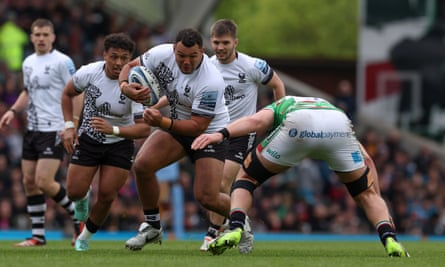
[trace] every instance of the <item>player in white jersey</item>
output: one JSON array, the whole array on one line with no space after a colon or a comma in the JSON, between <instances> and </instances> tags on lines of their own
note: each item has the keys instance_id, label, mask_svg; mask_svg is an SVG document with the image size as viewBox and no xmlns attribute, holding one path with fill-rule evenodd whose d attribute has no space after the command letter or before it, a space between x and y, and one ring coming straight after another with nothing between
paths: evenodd
<instances>
[{"instance_id":1,"label":"player in white jersey","mask_svg":"<svg viewBox=\"0 0 445 267\"><path fill-rule=\"evenodd\" d=\"M236 50L238 43L238 28L235 22L229 19L220 19L211 26L210 37L210 42L215 55L211 57L211 60L222 74L226 84L225 91L225 99L229 112L231 122L243 117L254 114L257 110L257 103L259 88L263 85L272 91L275 100L285 96L285 86L279 77L268 64L265 60L247 55ZM248 135L242 136L228 140L229 144L226 153L224 172L221 187L222 192L229 194L231 186L240 169L241 164L247 151L251 149L255 141L256 133L249 133ZM206 235L200 249L202 251L207 251L208 244L217 236L224 220L224 218L214 212L209 212L210 224ZM252 251L253 247L253 236L249 231L245 231L238 250L242 253L248 253Z\"/></svg>"},{"instance_id":2,"label":"player in white jersey","mask_svg":"<svg viewBox=\"0 0 445 267\"><path fill-rule=\"evenodd\" d=\"M34 53L28 56L24 61L22 67L25 90L20 95L9 111L5 113L0 122L0 128L9 124L17 112L27 111L27 131L24 135L21 166L23 174L23 181L27 202L27 210L31 219L32 237L14 245L18 247L39 246L46 244L45 233L45 222L46 202L45 195L51 198L68 212L73 219L75 237L80 231L80 223L74 216L73 203L68 199L65 188L54 178L63 158L64 154L60 136L64 124L61 109L61 95L65 85L75 71L75 67L71 58L53 48L55 36L53 23L46 19L37 19L32 23L30 39L34 46Z\"/></svg>"},{"instance_id":3,"label":"player in white jersey","mask_svg":"<svg viewBox=\"0 0 445 267\"><path fill-rule=\"evenodd\" d=\"M319 98L287 96L267 106L255 114L235 121L217 133L209 134L204 134L196 138L191 149L200 149L212 143L218 143L225 139L244 135L252 131L263 133L267 132L268 136L261 141L259 145L246 156L241 173L236 179L233 186L231 197L230 231L225 232L209 245L209 251L213 254L222 254L226 249L239 245L244 227L246 213L251 206L254 190L272 176L285 171L307 157L326 161L331 169L335 172L356 202L364 211L371 223L375 226L381 240L389 256L408 257L410 256L397 240L394 226L385 202L380 194L377 172L373 161L356 138L350 121L344 112L325 100Z\"/></svg>"},{"instance_id":4,"label":"player in white jersey","mask_svg":"<svg viewBox=\"0 0 445 267\"><path fill-rule=\"evenodd\" d=\"M148 137L151 127L142 120L143 105L133 101L121 93L118 80L119 74L123 66L131 60L136 44L124 33L114 33L104 37L104 60L99 61L82 66L73 76L66 86L62 96L62 105L65 122L64 140L63 141L65 149L72 154L67 175L67 189L69 198L75 201L75 207L76 216L79 220L86 221L84 229L75 242L75 250L80 251L87 251L89 247L89 242L92 236L106 220L113 202L116 198L120 189L125 183L129 175L132 165L134 150L134 139ZM78 130L78 136L74 127L72 97L85 92L82 122ZM90 185L98 172L98 192L97 199L89 213L89 203Z\"/></svg>"},{"instance_id":5,"label":"player in white jersey","mask_svg":"<svg viewBox=\"0 0 445 267\"><path fill-rule=\"evenodd\" d=\"M229 214L229 196L219 192L224 163L225 143L215 144L196 151L191 151L190 146L195 137L204 132L215 132L223 128L229 122L229 115L224 102L224 81L220 73L204 53L202 35L194 29L183 29L177 35L174 44L163 44L152 48L128 64L122 71L120 75L122 92L131 98L143 102L148 96L149 89L134 83L128 84L127 77L130 68L137 65L142 65L154 72L165 91L166 97L160 99L159 107L170 105L170 117L163 117L158 109L148 108L144 111L144 119L151 125L161 128L150 135L145 142L136 157L134 165L139 195L144 210L145 222L141 224L138 235L126 241L126 247L133 250L139 250L147 243L161 242L162 232L158 203L159 197L159 185L155 175L156 171L188 155L194 164L195 177L194 182L195 197L202 206L225 216Z\"/></svg>"}]
</instances>

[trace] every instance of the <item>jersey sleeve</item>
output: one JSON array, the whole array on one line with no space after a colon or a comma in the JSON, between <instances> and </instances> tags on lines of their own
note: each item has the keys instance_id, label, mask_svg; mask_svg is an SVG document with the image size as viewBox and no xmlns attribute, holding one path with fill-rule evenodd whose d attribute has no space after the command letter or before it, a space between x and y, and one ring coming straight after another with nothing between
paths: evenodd
<instances>
[{"instance_id":1,"label":"jersey sleeve","mask_svg":"<svg viewBox=\"0 0 445 267\"><path fill-rule=\"evenodd\" d=\"M166 44L162 45L159 45L152 48L151 48L141 55L140 58L141 65L142 65L146 67L155 73L155 68L167 57L171 55L173 48L174 47L170 44Z\"/></svg>"},{"instance_id":2,"label":"jersey sleeve","mask_svg":"<svg viewBox=\"0 0 445 267\"><path fill-rule=\"evenodd\" d=\"M132 101L131 106L132 114L142 114L144 110L144 106L142 104Z\"/></svg>"},{"instance_id":3,"label":"jersey sleeve","mask_svg":"<svg viewBox=\"0 0 445 267\"><path fill-rule=\"evenodd\" d=\"M74 63L71 58L67 57L61 62L61 66L59 69L61 72L61 79L63 80L64 84L68 83L68 82L72 77L76 71L76 69Z\"/></svg>"},{"instance_id":4,"label":"jersey sleeve","mask_svg":"<svg viewBox=\"0 0 445 267\"><path fill-rule=\"evenodd\" d=\"M267 84L272 78L273 74L273 70L265 60L258 58L251 58L251 67L249 70L250 74L255 81L262 84Z\"/></svg>"},{"instance_id":5,"label":"jersey sleeve","mask_svg":"<svg viewBox=\"0 0 445 267\"><path fill-rule=\"evenodd\" d=\"M95 73L95 69L96 64L92 62L92 64L85 65L79 68L76 73L72 76L74 86L76 91L80 93L84 91L85 89L89 84L93 74Z\"/></svg>"}]
</instances>

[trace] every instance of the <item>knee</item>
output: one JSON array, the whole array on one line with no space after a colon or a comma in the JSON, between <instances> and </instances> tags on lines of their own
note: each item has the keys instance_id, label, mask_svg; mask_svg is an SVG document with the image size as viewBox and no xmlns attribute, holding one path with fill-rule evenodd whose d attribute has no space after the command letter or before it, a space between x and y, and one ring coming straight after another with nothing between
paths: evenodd
<instances>
[{"instance_id":1,"label":"knee","mask_svg":"<svg viewBox=\"0 0 445 267\"><path fill-rule=\"evenodd\" d=\"M231 186L232 188L232 180L225 177L224 177L221 182L220 191L221 192L229 194L230 192Z\"/></svg>"},{"instance_id":2,"label":"knee","mask_svg":"<svg viewBox=\"0 0 445 267\"><path fill-rule=\"evenodd\" d=\"M67 188L67 197L72 201L76 201L80 200L85 196L83 195L82 195L80 191L69 189L71 188Z\"/></svg>"},{"instance_id":3,"label":"knee","mask_svg":"<svg viewBox=\"0 0 445 267\"><path fill-rule=\"evenodd\" d=\"M51 187L52 183L56 183L55 182L53 179L49 179L45 177L36 177L36 185L40 190L45 191L49 188Z\"/></svg>"},{"instance_id":4,"label":"knee","mask_svg":"<svg viewBox=\"0 0 445 267\"><path fill-rule=\"evenodd\" d=\"M27 191L33 190L34 189L38 189L38 188L37 184L36 184L34 179L30 177L23 177L23 182L22 180L23 185Z\"/></svg>"},{"instance_id":5,"label":"knee","mask_svg":"<svg viewBox=\"0 0 445 267\"><path fill-rule=\"evenodd\" d=\"M217 199L215 195L204 192L198 192L194 194L196 199L204 208L212 210L216 205L217 203Z\"/></svg>"},{"instance_id":6,"label":"knee","mask_svg":"<svg viewBox=\"0 0 445 267\"><path fill-rule=\"evenodd\" d=\"M142 158L138 157L139 158L136 158L133 164L133 169L137 177L139 175L148 173L153 171L150 164Z\"/></svg>"}]
</instances>

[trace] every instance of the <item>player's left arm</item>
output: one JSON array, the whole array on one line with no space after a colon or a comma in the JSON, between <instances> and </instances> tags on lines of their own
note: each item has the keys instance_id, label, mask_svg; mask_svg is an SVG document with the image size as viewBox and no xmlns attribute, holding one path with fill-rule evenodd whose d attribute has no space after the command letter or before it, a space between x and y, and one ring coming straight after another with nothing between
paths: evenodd
<instances>
[{"instance_id":1,"label":"player's left arm","mask_svg":"<svg viewBox=\"0 0 445 267\"><path fill-rule=\"evenodd\" d=\"M144 120L150 125L182 135L194 137L199 135L203 133L208 127L213 118L214 117L210 117L192 114L191 118L187 120L176 120L162 115L162 113L156 109L148 108L144 110Z\"/></svg>"},{"instance_id":2,"label":"player's left arm","mask_svg":"<svg viewBox=\"0 0 445 267\"><path fill-rule=\"evenodd\" d=\"M106 134L114 135L128 139L134 139L143 138L147 137L150 133L150 126L141 119L135 119L135 123L131 125L125 126L116 126L112 125L104 119L100 117L93 117L89 125L97 131ZM115 127L117 127L117 132L115 132Z\"/></svg>"},{"instance_id":3,"label":"player's left arm","mask_svg":"<svg viewBox=\"0 0 445 267\"><path fill-rule=\"evenodd\" d=\"M273 126L274 118L274 114L272 110L268 109L263 109L250 116L246 116L239 119L231 123L222 131L226 131L226 137L221 131L209 134L202 134L195 139L190 147L195 150L202 149L212 143L217 143L222 141L226 138L231 138L246 135L251 132L256 132L260 134L264 134Z\"/></svg>"},{"instance_id":4,"label":"player's left arm","mask_svg":"<svg viewBox=\"0 0 445 267\"><path fill-rule=\"evenodd\" d=\"M265 85L272 90L273 90L274 99L275 101L279 99L280 99L286 95L285 88L284 84L281 79L275 71L274 70L272 77L268 83Z\"/></svg>"}]
</instances>

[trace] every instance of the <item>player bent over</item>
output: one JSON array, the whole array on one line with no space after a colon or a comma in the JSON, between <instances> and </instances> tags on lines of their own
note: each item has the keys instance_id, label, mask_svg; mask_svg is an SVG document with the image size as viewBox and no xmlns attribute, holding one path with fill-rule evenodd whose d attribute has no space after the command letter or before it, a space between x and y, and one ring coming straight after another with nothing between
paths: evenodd
<instances>
[{"instance_id":1,"label":"player bent over","mask_svg":"<svg viewBox=\"0 0 445 267\"><path fill-rule=\"evenodd\" d=\"M272 176L285 171L307 157L326 161L332 170L336 173L358 205L364 210L369 221L375 226L381 240L389 256L404 257L410 256L397 240L395 229L386 204L380 194L377 174L373 161L356 138L349 119L342 111L322 98L287 96L269 105L255 114L238 120L216 133L200 135L192 144L192 149L199 149L213 143L218 143L227 138L240 136L252 132L263 133L268 130L269 135L253 150L248 154L243 163L243 169L233 185L231 196L230 229L209 245L208 250L215 255L221 254L227 249L238 245L243 231L246 214L252 203L252 194L254 190Z\"/></svg>"}]
</instances>

